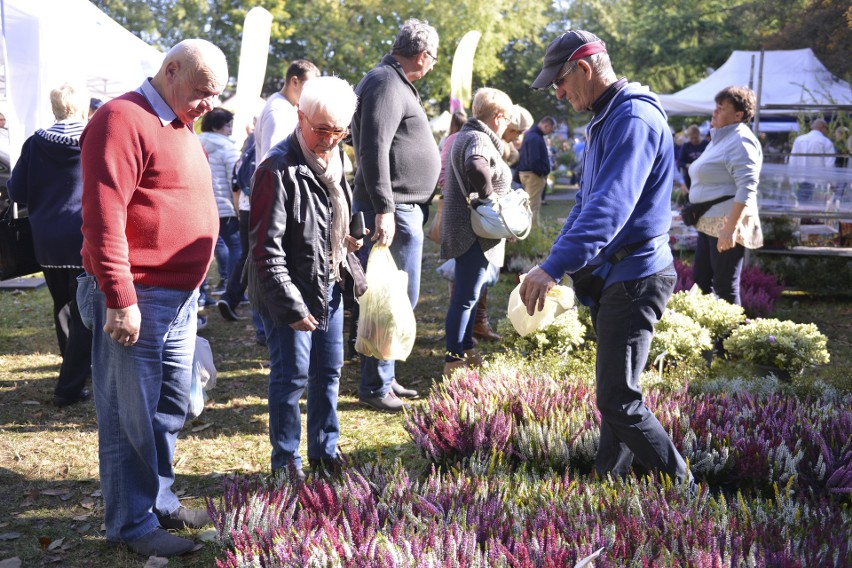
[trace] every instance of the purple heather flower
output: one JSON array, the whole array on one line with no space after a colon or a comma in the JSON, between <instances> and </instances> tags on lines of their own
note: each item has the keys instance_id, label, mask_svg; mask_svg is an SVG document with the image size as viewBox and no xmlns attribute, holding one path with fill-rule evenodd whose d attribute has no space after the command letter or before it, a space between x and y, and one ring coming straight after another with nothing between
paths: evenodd
<instances>
[{"instance_id":1,"label":"purple heather flower","mask_svg":"<svg viewBox=\"0 0 852 568\"><path fill-rule=\"evenodd\" d=\"M774 335L770 335L768 338L768 340L770 344L774 344L776 343L776 339Z\"/></svg>"}]
</instances>

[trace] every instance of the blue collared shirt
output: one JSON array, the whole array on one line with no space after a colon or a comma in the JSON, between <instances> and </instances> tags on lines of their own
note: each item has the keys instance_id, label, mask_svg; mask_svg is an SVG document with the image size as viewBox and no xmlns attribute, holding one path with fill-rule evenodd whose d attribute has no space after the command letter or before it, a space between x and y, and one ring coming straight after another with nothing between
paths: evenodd
<instances>
[{"instance_id":1,"label":"blue collared shirt","mask_svg":"<svg viewBox=\"0 0 852 568\"><path fill-rule=\"evenodd\" d=\"M163 126L171 124L178 117L171 108L155 89L151 83L151 78L147 78L136 91L144 97L150 105L161 121Z\"/></svg>"}]
</instances>

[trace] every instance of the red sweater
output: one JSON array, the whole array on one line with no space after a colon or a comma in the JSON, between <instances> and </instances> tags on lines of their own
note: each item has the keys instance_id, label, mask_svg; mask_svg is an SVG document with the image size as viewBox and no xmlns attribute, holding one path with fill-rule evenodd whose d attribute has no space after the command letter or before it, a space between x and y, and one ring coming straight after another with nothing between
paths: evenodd
<instances>
[{"instance_id":1,"label":"red sweater","mask_svg":"<svg viewBox=\"0 0 852 568\"><path fill-rule=\"evenodd\" d=\"M192 290L200 286L209 267L219 227L218 213L213 195L211 174L200 141L188 126L174 122L165 126L142 95L132 91L107 103L94 115L81 137L83 186L82 202L83 218L83 265L88 273L96 276L109 308L123 308L137 303L134 283L181 290Z\"/></svg>"}]
</instances>

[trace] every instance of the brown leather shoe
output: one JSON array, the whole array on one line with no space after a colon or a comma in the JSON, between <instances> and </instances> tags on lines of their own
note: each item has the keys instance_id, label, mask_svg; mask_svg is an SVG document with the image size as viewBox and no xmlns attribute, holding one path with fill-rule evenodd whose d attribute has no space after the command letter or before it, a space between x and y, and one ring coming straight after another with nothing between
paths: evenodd
<instances>
[{"instance_id":1,"label":"brown leather shoe","mask_svg":"<svg viewBox=\"0 0 852 568\"><path fill-rule=\"evenodd\" d=\"M457 361L445 362L442 374L446 378L450 378L456 370L462 368L466 369L468 363L464 360Z\"/></svg>"},{"instance_id":2,"label":"brown leather shoe","mask_svg":"<svg viewBox=\"0 0 852 568\"><path fill-rule=\"evenodd\" d=\"M480 353L475 349L469 349L464 351L464 355L466 364L470 367L477 367L481 366L483 361Z\"/></svg>"},{"instance_id":3,"label":"brown leather shoe","mask_svg":"<svg viewBox=\"0 0 852 568\"><path fill-rule=\"evenodd\" d=\"M499 341L503 338L492 329L488 320L487 305L487 288L483 288L477 305L473 331L474 337L485 341Z\"/></svg>"}]
</instances>

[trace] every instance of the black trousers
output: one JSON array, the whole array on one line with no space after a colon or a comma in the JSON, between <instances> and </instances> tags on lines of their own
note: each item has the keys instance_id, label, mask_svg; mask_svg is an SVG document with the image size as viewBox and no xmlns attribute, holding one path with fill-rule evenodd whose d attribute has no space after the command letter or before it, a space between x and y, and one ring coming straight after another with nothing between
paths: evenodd
<instances>
[{"instance_id":1,"label":"black trousers","mask_svg":"<svg viewBox=\"0 0 852 568\"><path fill-rule=\"evenodd\" d=\"M58 397L73 399L77 397L91 375L92 332L83 324L78 307L76 298L77 282L76 277L84 272L82 268L53 268L45 267L42 272L53 301L54 322L59 349L63 359L58 380L54 393Z\"/></svg>"}]
</instances>

